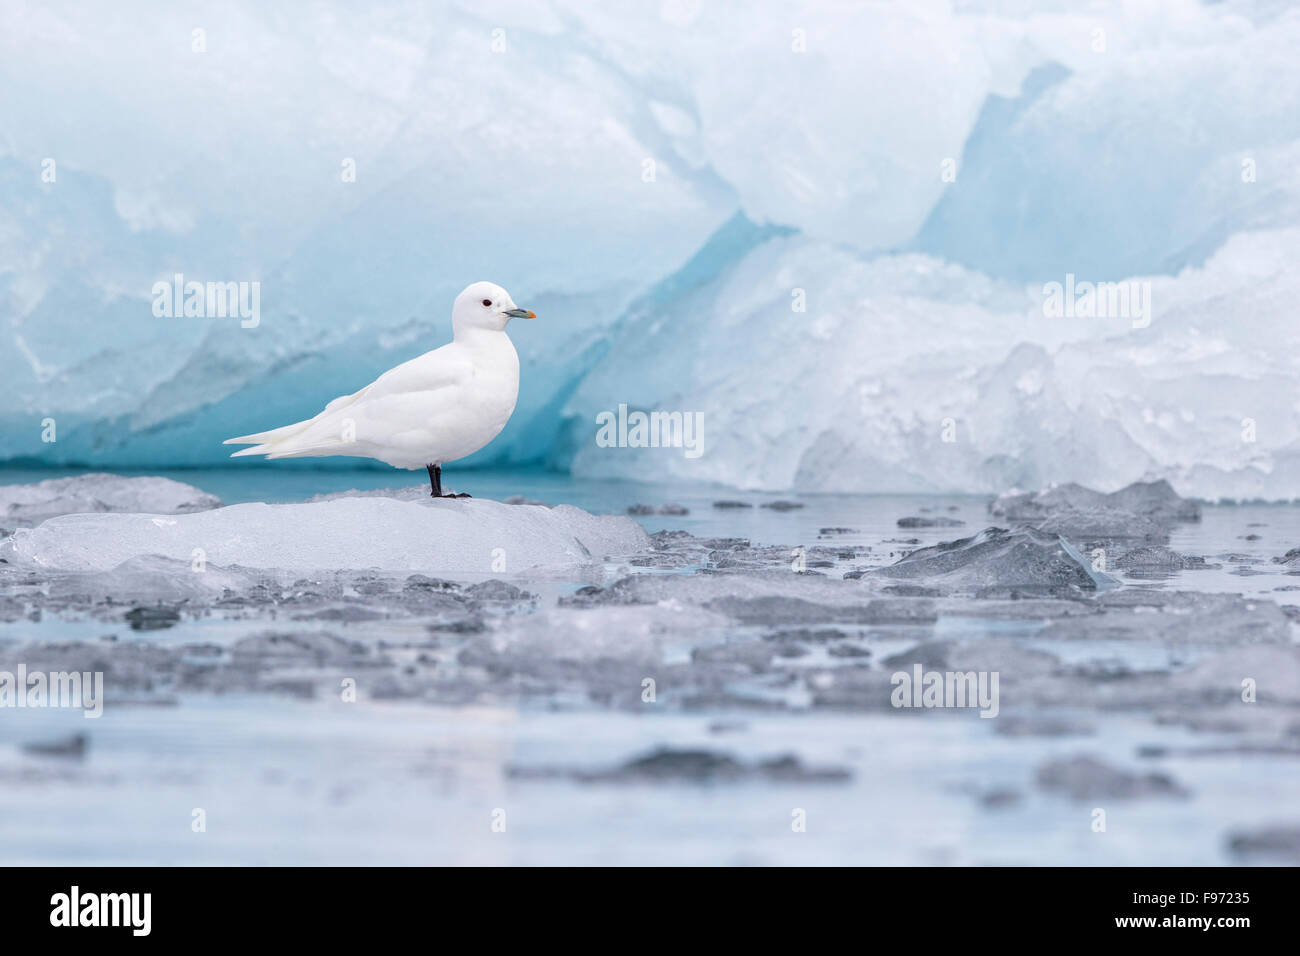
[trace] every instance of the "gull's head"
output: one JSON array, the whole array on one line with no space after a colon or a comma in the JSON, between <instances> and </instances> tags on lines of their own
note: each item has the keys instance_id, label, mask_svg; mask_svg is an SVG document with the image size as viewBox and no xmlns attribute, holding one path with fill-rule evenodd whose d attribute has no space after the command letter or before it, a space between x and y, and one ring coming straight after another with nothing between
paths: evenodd
<instances>
[{"instance_id":1,"label":"gull's head","mask_svg":"<svg viewBox=\"0 0 1300 956\"><path fill-rule=\"evenodd\" d=\"M505 289L491 282L477 282L470 285L457 296L453 308L453 326L456 331L473 328L503 331L511 318L536 318L533 312L518 307Z\"/></svg>"}]
</instances>

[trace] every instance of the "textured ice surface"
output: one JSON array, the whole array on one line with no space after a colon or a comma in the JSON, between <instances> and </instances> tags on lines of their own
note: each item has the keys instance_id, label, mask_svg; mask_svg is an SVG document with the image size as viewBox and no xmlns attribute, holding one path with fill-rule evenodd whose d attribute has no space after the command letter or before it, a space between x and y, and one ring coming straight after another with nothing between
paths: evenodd
<instances>
[{"instance_id":1,"label":"textured ice surface","mask_svg":"<svg viewBox=\"0 0 1300 956\"><path fill-rule=\"evenodd\" d=\"M564 570L603 562L606 557L639 550L649 542L643 530L628 518L594 516L571 506L514 506L478 499L400 501L385 497L345 497L329 501L286 505L242 504L195 514L164 517L131 514L75 515L51 519L34 529L19 529L5 547L10 560L32 567L65 571L105 571L150 554L179 561L262 569L370 569L448 573L477 573Z\"/></svg>"},{"instance_id":2,"label":"textured ice surface","mask_svg":"<svg viewBox=\"0 0 1300 956\"><path fill-rule=\"evenodd\" d=\"M1223 644L1243 646L1258 643L1288 643L1292 628L1285 613L1275 603L1232 595L1160 590L1127 589L1104 594L1097 599L1103 614L1056 619L1046 626L1040 636L1045 639L1149 641L1210 646Z\"/></svg>"},{"instance_id":3,"label":"textured ice surface","mask_svg":"<svg viewBox=\"0 0 1300 956\"><path fill-rule=\"evenodd\" d=\"M1121 570L1148 572L1167 572L1203 568L1207 566L1204 558L1184 555L1165 547L1142 547L1126 552L1114 562L1114 567Z\"/></svg>"},{"instance_id":4,"label":"textured ice surface","mask_svg":"<svg viewBox=\"0 0 1300 956\"><path fill-rule=\"evenodd\" d=\"M67 514L106 512L139 512L162 515L194 512L220 507L221 500L192 486L162 477L125 477L109 474L87 474L26 484L0 485L0 529L34 525L50 517Z\"/></svg>"},{"instance_id":5,"label":"textured ice surface","mask_svg":"<svg viewBox=\"0 0 1300 956\"><path fill-rule=\"evenodd\" d=\"M1174 522L1170 552L1211 554L1231 548L1260 567L1251 578L1174 567L1163 551L1151 555L1169 576L1169 584L1065 589L1046 597L1023 585L1088 571L1032 527L1003 532L1004 542L958 554L958 572L993 586L954 589L941 573L911 581L872 570L933 562L948 529L916 528L920 550L900 555L897 517L951 513L972 524L985 517L987 500L803 497L803 510L713 509L714 489L664 491L653 500L683 501L690 515L644 517L649 526L704 524L716 537L677 530L640 536L612 563L581 570L523 572L509 559L503 573L342 567L315 571L210 565L196 574L189 558L142 554L105 570L60 571L13 559L0 564L0 668L104 673L105 716L90 722L74 710L9 710L0 725L0 833L8 861L326 862L1009 863L1277 862L1291 859L1300 717L1300 653L1287 607L1292 568L1270 561L1300 541L1297 508L1206 506L1199 522ZM1000 673L999 714L894 708L892 674L919 666L929 670ZM372 532L394 508L413 534L441 512L418 488L381 494L329 496L295 507L306 515L365 513ZM555 515L570 532L583 523L565 505L550 509L469 499L483 525L506 522L523 545L534 514ZM1079 800L1123 800L1126 840L1078 840ZM185 827L194 806L217 807L223 824L202 841L176 841L170 819ZM809 810L808 838L790 842L788 807ZM608 511L649 499L644 487L625 487ZM490 832L493 808L507 808L509 831ZM183 522L231 513L232 509L154 518ZM350 543L359 558L375 546L359 532ZM792 544L803 539L805 569L792 566ZM1244 679L1254 681L1256 701L1242 701ZM897 821L883 831L862 817Z\"/></svg>"}]
</instances>

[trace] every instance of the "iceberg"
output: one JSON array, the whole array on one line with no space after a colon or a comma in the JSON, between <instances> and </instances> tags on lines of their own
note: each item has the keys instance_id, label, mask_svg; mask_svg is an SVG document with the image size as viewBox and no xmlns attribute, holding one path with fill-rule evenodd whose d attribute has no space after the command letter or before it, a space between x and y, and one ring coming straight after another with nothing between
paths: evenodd
<instances>
[{"instance_id":1,"label":"iceberg","mask_svg":"<svg viewBox=\"0 0 1300 956\"><path fill-rule=\"evenodd\" d=\"M697 461L654 458L668 476L762 489L991 491L1077 480L1107 492L1135 480L1165 478L1183 495L1290 498L1300 476L1293 321L1300 190L1290 172L1300 160L1300 13L1269 3L1092 4L1084 15L1053 3L794 4L775 30L738 5L676 1L618 12L557 0L526 11L513 4L394 5L383 19L359 10L313 9L290 26L251 2L229 3L199 25L159 4L153 17L164 48L111 13L45 5L12 13L0 42L0 310L6 317L0 354L0 458L63 464L186 466L226 464L222 437L314 415L327 400L448 339L449 301L471 279L498 277L543 318L514 337L523 364L519 406L506 429L472 464L540 462L592 476L643 474L651 450L591 448L590 417L618 406L703 413L709 450ZM155 317L150 289L179 273L200 282L260 282L261 317L252 329L233 319ZM1078 281L1150 283L1150 324L1044 315L1044 284ZM56 64L61 81L35 100L21 90ZM205 116L178 135L176 117Z\"/></svg>"}]
</instances>

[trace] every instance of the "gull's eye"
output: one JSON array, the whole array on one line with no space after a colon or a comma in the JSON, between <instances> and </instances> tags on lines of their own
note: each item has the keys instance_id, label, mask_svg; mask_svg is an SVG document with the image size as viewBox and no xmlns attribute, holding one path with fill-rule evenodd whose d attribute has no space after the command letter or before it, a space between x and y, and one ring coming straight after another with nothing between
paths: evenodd
<instances>
[{"instance_id":1,"label":"gull's eye","mask_svg":"<svg viewBox=\"0 0 1300 956\"><path fill-rule=\"evenodd\" d=\"M492 303L490 299L484 299L481 304L485 307L490 307Z\"/></svg>"}]
</instances>

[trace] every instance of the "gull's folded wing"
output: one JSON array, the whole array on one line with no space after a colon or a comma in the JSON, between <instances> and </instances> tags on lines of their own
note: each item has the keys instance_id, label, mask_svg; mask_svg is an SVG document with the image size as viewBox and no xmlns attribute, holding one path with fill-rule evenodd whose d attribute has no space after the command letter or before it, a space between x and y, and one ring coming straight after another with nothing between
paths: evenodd
<instances>
[{"instance_id":1,"label":"gull's folded wing","mask_svg":"<svg viewBox=\"0 0 1300 956\"><path fill-rule=\"evenodd\" d=\"M274 458L340 453L355 443L344 426L345 412L367 401L408 393L435 391L457 385L472 375L472 363L454 343L409 360L384 373L374 382L353 394L334 398L316 417L278 428L227 440L224 444L251 444L255 446L233 453L231 457L262 455Z\"/></svg>"}]
</instances>

